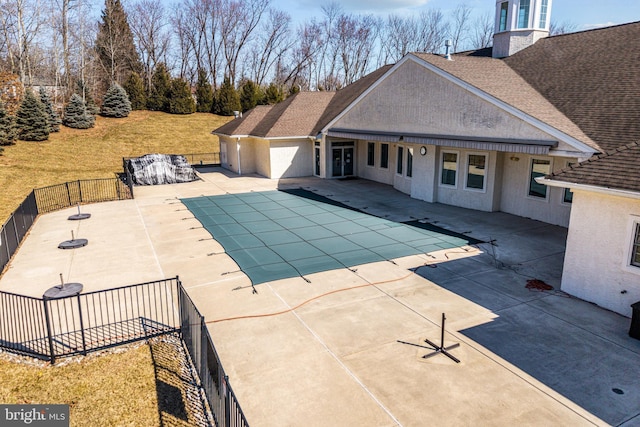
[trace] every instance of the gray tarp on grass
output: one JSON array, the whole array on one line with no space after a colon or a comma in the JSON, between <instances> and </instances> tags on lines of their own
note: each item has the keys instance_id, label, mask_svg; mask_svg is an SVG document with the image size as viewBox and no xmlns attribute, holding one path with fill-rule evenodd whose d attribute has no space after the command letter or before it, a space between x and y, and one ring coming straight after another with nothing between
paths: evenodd
<instances>
[{"instance_id":1,"label":"gray tarp on grass","mask_svg":"<svg viewBox=\"0 0 640 427\"><path fill-rule=\"evenodd\" d=\"M189 164L184 156L176 155L152 154L148 154L140 157L128 160L127 165L133 179L133 183L137 185L150 185L169 184L189 182L197 180L197 176L194 170Z\"/></svg>"}]
</instances>

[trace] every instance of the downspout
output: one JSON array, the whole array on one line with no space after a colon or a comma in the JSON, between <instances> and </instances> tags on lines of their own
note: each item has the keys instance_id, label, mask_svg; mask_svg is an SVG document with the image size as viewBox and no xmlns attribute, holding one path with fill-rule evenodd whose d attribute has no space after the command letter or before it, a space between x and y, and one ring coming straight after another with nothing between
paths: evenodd
<instances>
[{"instance_id":1,"label":"downspout","mask_svg":"<svg viewBox=\"0 0 640 427\"><path fill-rule=\"evenodd\" d=\"M240 151L241 147L240 142L241 137L237 137L237 152L238 170L238 175L241 175L241 160Z\"/></svg>"}]
</instances>

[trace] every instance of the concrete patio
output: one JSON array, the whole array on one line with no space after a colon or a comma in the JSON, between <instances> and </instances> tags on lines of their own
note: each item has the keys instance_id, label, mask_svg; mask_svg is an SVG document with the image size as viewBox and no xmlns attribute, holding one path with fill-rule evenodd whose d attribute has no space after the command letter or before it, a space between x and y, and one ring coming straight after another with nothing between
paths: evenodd
<instances>
[{"instance_id":1,"label":"concrete patio","mask_svg":"<svg viewBox=\"0 0 640 427\"><path fill-rule=\"evenodd\" d=\"M252 426L401 425L640 425L640 341L628 338L629 319L559 292L566 229L502 213L487 213L416 201L387 186L364 180L335 181L312 178L273 180L252 176L239 176L217 169L196 183L135 188L135 200L86 205L93 218L71 224L66 219L74 208L41 216L0 281L0 290L39 297L63 275L66 281L82 282L87 292L178 275L209 324L210 332L246 417ZM490 243L447 250L337 270L307 275L310 283L298 277L258 285L254 294L249 280L181 203L178 198L279 189L303 188L377 216L396 221L422 220ZM441 354L425 360L424 339L439 341L442 312L447 316L445 344L461 344L450 352L462 362L457 364ZM69 239L72 227L76 236L90 240L87 247L69 251L58 250L57 243ZM534 277L556 288L550 292L531 291L524 286Z\"/></svg>"}]
</instances>

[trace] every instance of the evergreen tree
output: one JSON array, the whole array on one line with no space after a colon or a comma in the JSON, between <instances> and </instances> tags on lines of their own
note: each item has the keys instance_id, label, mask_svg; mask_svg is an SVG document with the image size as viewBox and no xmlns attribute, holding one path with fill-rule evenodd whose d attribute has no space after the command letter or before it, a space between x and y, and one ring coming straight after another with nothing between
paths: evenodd
<instances>
[{"instance_id":1,"label":"evergreen tree","mask_svg":"<svg viewBox=\"0 0 640 427\"><path fill-rule=\"evenodd\" d=\"M218 91L217 91L213 105L212 113L224 116L229 116L234 115L234 111L241 111L240 99L238 93L232 84L229 77L225 77L223 83Z\"/></svg>"},{"instance_id":2,"label":"evergreen tree","mask_svg":"<svg viewBox=\"0 0 640 427\"><path fill-rule=\"evenodd\" d=\"M15 125L15 121L13 116L9 115L5 108L4 104L0 101L0 146L7 145L10 145L14 144L17 137L17 130ZM4 150L0 147L0 151Z\"/></svg>"},{"instance_id":3,"label":"evergreen tree","mask_svg":"<svg viewBox=\"0 0 640 427\"><path fill-rule=\"evenodd\" d=\"M61 120L58 114L53 105L51 98L47 92L44 87L40 87L39 92L40 100L44 107L49 120L50 132L57 132L60 130L60 126Z\"/></svg>"},{"instance_id":4,"label":"evergreen tree","mask_svg":"<svg viewBox=\"0 0 640 427\"><path fill-rule=\"evenodd\" d=\"M172 114L193 114L196 110L196 105L190 90L188 83L184 80L179 78L174 78L171 83L169 98L169 108L168 112Z\"/></svg>"},{"instance_id":5,"label":"evergreen tree","mask_svg":"<svg viewBox=\"0 0 640 427\"><path fill-rule=\"evenodd\" d=\"M284 100L284 94L282 90L277 84L271 83L266 90L264 99L265 103L271 105L276 104Z\"/></svg>"},{"instance_id":6,"label":"evergreen tree","mask_svg":"<svg viewBox=\"0 0 640 427\"><path fill-rule=\"evenodd\" d=\"M170 92L171 78L166 67L162 62L156 68L152 77L150 93L147 102L147 106L149 110L160 111L168 111L169 107L169 101L168 97Z\"/></svg>"},{"instance_id":7,"label":"evergreen tree","mask_svg":"<svg viewBox=\"0 0 640 427\"><path fill-rule=\"evenodd\" d=\"M131 102L130 102L126 92L121 86L116 83L114 83L109 89L105 95L101 110L101 115L108 117L113 117L118 118L127 117L131 111Z\"/></svg>"},{"instance_id":8,"label":"evergreen tree","mask_svg":"<svg viewBox=\"0 0 640 427\"><path fill-rule=\"evenodd\" d=\"M98 27L98 31L95 47L98 59L101 65L100 69L105 71L99 76L100 82L100 92L104 93L113 82L122 83L131 72L139 72L141 68L140 60L134 42L133 34L129 25L125 11L120 0L105 0L105 4Z\"/></svg>"},{"instance_id":9,"label":"evergreen tree","mask_svg":"<svg viewBox=\"0 0 640 427\"><path fill-rule=\"evenodd\" d=\"M31 90L27 90L24 98L16 114L16 122L18 139L28 141L43 141L48 139L49 135L49 124L47 114L43 105Z\"/></svg>"},{"instance_id":10,"label":"evergreen tree","mask_svg":"<svg viewBox=\"0 0 640 427\"><path fill-rule=\"evenodd\" d=\"M146 108L147 104L147 97L145 89L143 80L137 72L132 72L129 76L123 87L127 93L129 99L131 103L131 110L142 110Z\"/></svg>"},{"instance_id":11,"label":"evergreen tree","mask_svg":"<svg viewBox=\"0 0 640 427\"><path fill-rule=\"evenodd\" d=\"M65 111L63 121L64 125L72 128L81 129L87 129L93 127L95 120L93 115L89 114L85 104L80 96L74 93L69 102L65 107Z\"/></svg>"},{"instance_id":12,"label":"evergreen tree","mask_svg":"<svg viewBox=\"0 0 640 427\"><path fill-rule=\"evenodd\" d=\"M94 116L99 113L99 109L96 104L91 92L91 91L87 86L82 80L78 80L77 85L78 89L78 93L85 104L88 113L92 116Z\"/></svg>"},{"instance_id":13,"label":"evergreen tree","mask_svg":"<svg viewBox=\"0 0 640 427\"><path fill-rule=\"evenodd\" d=\"M196 87L197 109L198 112L210 112L212 108L214 95L212 87L207 78L207 74L205 70L199 68L198 75L198 79Z\"/></svg>"},{"instance_id":14,"label":"evergreen tree","mask_svg":"<svg viewBox=\"0 0 640 427\"><path fill-rule=\"evenodd\" d=\"M240 99L242 111L245 112L253 108L261 102L264 97L264 95L261 88L251 80L247 80L242 86L240 92Z\"/></svg>"}]
</instances>

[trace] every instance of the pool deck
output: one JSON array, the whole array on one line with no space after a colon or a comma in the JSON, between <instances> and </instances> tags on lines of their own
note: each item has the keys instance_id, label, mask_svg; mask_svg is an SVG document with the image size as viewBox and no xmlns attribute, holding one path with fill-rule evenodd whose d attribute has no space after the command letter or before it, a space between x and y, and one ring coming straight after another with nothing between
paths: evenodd
<instances>
[{"instance_id":1,"label":"pool deck","mask_svg":"<svg viewBox=\"0 0 640 427\"><path fill-rule=\"evenodd\" d=\"M72 223L66 219L76 208L40 216L0 281L0 290L38 297L58 282L61 272L67 282L81 282L88 291L178 276L208 322L209 330L241 406L251 426L310 426L539 425L640 425L640 341L628 337L629 319L557 291L539 292L524 288L528 278L537 278L559 290L566 229L502 213L488 213L417 201L384 185L362 180L335 181L312 178L270 180L255 176L239 176L220 170L202 175L203 180L195 183L135 188L135 200L101 203L82 207L92 218ZM368 264L306 276L264 283L253 293L249 280L178 198L279 189L302 188L392 221L424 220L493 244L488 243ZM450 353L462 361L458 364L441 354L426 359L425 339L439 342L442 312L447 314L445 345L461 344ZM70 230L90 244L75 250L57 250L58 243L70 239Z\"/></svg>"}]
</instances>

